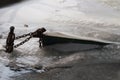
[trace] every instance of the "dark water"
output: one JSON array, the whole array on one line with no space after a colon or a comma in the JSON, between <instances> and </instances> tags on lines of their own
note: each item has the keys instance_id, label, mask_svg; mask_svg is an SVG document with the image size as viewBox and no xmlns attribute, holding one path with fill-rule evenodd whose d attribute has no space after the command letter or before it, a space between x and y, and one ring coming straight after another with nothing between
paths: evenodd
<instances>
[{"instance_id":1,"label":"dark water","mask_svg":"<svg viewBox=\"0 0 120 80\"><path fill-rule=\"evenodd\" d=\"M3 0L1 1L0 2L0 8L1 8L12 5L16 3L19 3L25 0Z\"/></svg>"}]
</instances>

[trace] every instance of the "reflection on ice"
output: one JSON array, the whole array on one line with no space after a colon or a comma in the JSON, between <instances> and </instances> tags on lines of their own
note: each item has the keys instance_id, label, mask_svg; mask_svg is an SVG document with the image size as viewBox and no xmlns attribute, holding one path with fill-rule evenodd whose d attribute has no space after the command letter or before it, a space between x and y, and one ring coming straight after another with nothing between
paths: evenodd
<instances>
[{"instance_id":1,"label":"reflection on ice","mask_svg":"<svg viewBox=\"0 0 120 80\"><path fill-rule=\"evenodd\" d=\"M8 67L4 67L6 66L0 63L0 80L13 80L9 78L11 77L9 76L13 76L14 75L14 71L11 71Z\"/></svg>"},{"instance_id":2,"label":"reflection on ice","mask_svg":"<svg viewBox=\"0 0 120 80\"><path fill-rule=\"evenodd\" d=\"M16 63L17 62L30 65L34 65L38 63L39 61L39 57L33 56L24 56L17 58L17 59Z\"/></svg>"}]
</instances>

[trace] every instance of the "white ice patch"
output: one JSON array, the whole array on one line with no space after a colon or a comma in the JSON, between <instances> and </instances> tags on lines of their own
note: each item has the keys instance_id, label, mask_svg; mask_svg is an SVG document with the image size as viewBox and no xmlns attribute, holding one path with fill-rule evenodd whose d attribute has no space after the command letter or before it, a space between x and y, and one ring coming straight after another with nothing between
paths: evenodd
<instances>
[{"instance_id":1,"label":"white ice patch","mask_svg":"<svg viewBox=\"0 0 120 80\"><path fill-rule=\"evenodd\" d=\"M1 43L0 45L0 51L2 50L6 50L5 49Z\"/></svg>"},{"instance_id":2,"label":"white ice patch","mask_svg":"<svg viewBox=\"0 0 120 80\"><path fill-rule=\"evenodd\" d=\"M13 80L9 78L14 75L14 71L12 71L8 68L10 67L5 67L5 63L2 63L7 60L3 59L5 60L1 59L0 60L4 60L1 62L0 63L0 80Z\"/></svg>"},{"instance_id":3,"label":"white ice patch","mask_svg":"<svg viewBox=\"0 0 120 80\"><path fill-rule=\"evenodd\" d=\"M15 62L26 64L30 65L34 65L38 63L39 62L39 58L35 56L24 56L16 59L18 60Z\"/></svg>"},{"instance_id":4,"label":"white ice patch","mask_svg":"<svg viewBox=\"0 0 120 80\"><path fill-rule=\"evenodd\" d=\"M109 7L94 0L90 1L90 0L57 0L42 0L32 1L32 0L27 2L19 4L19 6L17 6L15 5L9 8L8 8L4 10L7 10L0 14L0 22L14 23L40 23L38 24L47 23L55 23L54 21L60 22L61 24L61 20L63 22L72 22L72 24L76 22L79 23L81 22L79 21L86 21L99 22L118 23L119 25L119 19L120 17L118 12L114 10L113 10ZM5 9L1 9L0 11L2 11Z\"/></svg>"}]
</instances>

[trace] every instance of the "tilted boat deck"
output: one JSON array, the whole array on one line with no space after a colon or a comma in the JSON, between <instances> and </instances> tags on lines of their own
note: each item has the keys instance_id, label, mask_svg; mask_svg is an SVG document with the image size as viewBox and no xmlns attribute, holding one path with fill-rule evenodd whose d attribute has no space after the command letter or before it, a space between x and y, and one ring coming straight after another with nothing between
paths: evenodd
<instances>
[{"instance_id":1,"label":"tilted boat deck","mask_svg":"<svg viewBox=\"0 0 120 80\"><path fill-rule=\"evenodd\" d=\"M114 43L115 42L111 42L102 40L93 39L85 38L74 36L70 36L66 34L60 33L51 33L53 34L49 33L51 34L48 33L46 34L45 34L43 42L44 45L51 45L56 44L69 43L73 43L86 44L100 45L103 46L101 45L106 45Z\"/></svg>"}]
</instances>

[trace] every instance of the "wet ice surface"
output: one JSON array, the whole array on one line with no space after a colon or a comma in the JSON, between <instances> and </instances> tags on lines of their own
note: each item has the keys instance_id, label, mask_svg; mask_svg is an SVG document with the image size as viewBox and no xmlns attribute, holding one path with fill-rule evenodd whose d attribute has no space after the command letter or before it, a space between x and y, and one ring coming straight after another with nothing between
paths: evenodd
<instances>
[{"instance_id":1,"label":"wet ice surface","mask_svg":"<svg viewBox=\"0 0 120 80\"><path fill-rule=\"evenodd\" d=\"M118 75L119 75L119 70L118 65L119 67L120 53L120 45L118 44L113 44L106 46L105 45L102 49L100 46L96 45L92 45L74 44L73 43L67 44L58 44L53 46L49 46L45 47L42 49L39 48L38 39L32 39L27 43L14 50L14 52L10 54L4 52L4 50L5 40L9 30L9 26L13 25L17 28L15 30L16 36L36 30L37 28L44 27L47 29L47 32L55 34L55 32L65 33L66 34L71 35L82 38L85 37L92 39L99 40L103 40L107 42L120 42L120 30L119 32L120 26L119 21L120 17L119 15L119 11L118 11L112 7L111 8L108 6L100 3L95 0L92 1L88 0L70 0L72 1L64 0L29 0L13 6L12 6L0 9L0 35L2 36L0 40L0 80L28 80L26 79L33 80L40 80L43 78L42 74L40 75L41 72L44 72L44 70L38 70L34 68L37 65L44 67L63 65L67 65L70 62L73 67L73 68L69 70L65 70L65 73L58 73L54 75L49 75L49 71L45 76L45 80L47 80L53 76L54 77L50 80L78 80L80 76L80 78L84 80L84 79L88 78L94 80L117 80L116 77L114 79L114 73ZM22 69L23 70L16 72L10 69L16 67L22 67ZM78 77L78 79L74 79L65 74L69 74L72 76ZM15 44L20 42L25 39L20 39L15 42ZM100 77L94 78L93 74L94 75L99 76L103 78L105 79L98 78ZM24 23L29 25L29 27L24 27ZM12 63L11 67L7 67L5 66ZM105 76L101 75L103 72ZM76 74L71 74L75 72ZM86 76L82 75L85 74ZM77 73L77 71L80 73ZM71 63L74 62L76 63ZM77 63L79 64L74 64ZM80 67L78 68L79 65Z\"/></svg>"},{"instance_id":2,"label":"wet ice surface","mask_svg":"<svg viewBox=\"0 0 120 80\"><path fill-rule=\"evenodd\" d=\"M0 56L1 56L0 60L1 66L1 76L0 80L25 80L30 78L30 80L34 80L38 79L39 80L43 79L40 75L42 73L47 73L43 71L45 70L40 70L34 69L34 66L39 65L41 65L45 67L53 66L66 65L71 65L74 67L75 67L79 64L82 65L78 67L80 67L86 65L86 66L89 65L89 68L86 68L91 70L92 70L92 68L90 69L90 65L94 64L93 65L94 68L104 70L103 66L106 64L105 67L106 65L105 69L108 65L108 68L113 62L113 65L116 65L112 68L114 69L117 65L116 63L120 64L119 63L120 57L119 51L120 53L120 45L109 45L102 48L95 48L97 47L93 48L74 51L61 49L58 48L57 50L56 44L54 49L54 46L45 47L44 49L39 49L38 45L34 45L39 43L36 41L38 40L32 39L31 41L25 44L17 49L15 49L13 53L9 54L4 52L5 51L1 51ZM10 67L6 67L9 63L13 63L19 66L20 67L26 67L19 71L10 70ZM78 60L78 64L74 65L73 63L70 62L74 62L77 63ZM47 78L43 77L46 79L49 79L49 74ZM34 46L32 47L26 45L31 45L30 44ZM97 67L99 63L100 67ZM63 76L62 72L60 75ZM73 46L72 47L71 45L72 49L74 49ZM83 72L87 70L82 69L85 70L81 72ZM64 46L66 46L65 44ZM73 68L72 70L74 70ZM64 80L63 78L62 80ZM27 47L24 47L25 46Z\"/></svg>"},{"instance_id":3,"label":"wet ice surface","mask_svg":"<svg viewBox=\"0 0 120 80\"><path fill-rule=\"evenodd\" d=\"M102 48L96 49L94 49L82 51L69 53L60 52L52 50L52 51L48 49L46 53L46 51L43 52L40 50L37 51L37 54L31 53L33 54L24 54L24 56L21 52L20 55L17 51L17 53L15 51L12 53L18 54L19 54L19 56L15 57L16 56L10 57L4 59L9 61L10 59L10 62L18 62L16 63L19 67L21 63L22 66L26 66L27 64L27 68L28 68L35 65L35 64L39 64L45 66L51 66L51 65L53 66L57 64L61 65L66 64L73 61L75 62L80 60L81 61L77 63L79 64L74 65L75 64L68 64L71 65L74 67L76 67L76 65L80 64L82 66L79 66L79 67L86 65L85 67L87 67L87 65L92 66L92 63L94 68L97 68L95 71L98 71L96 70L99 69L104 70L103 66L105 65L103 64L107 64L104 66L106 66L105 68L108 66L108 67L112 64L114 65L113 70L114 72L114 70L117 65L117 62L119 65L120 56L119 52L120 50L119 45L111 45L107 46L101 49ZM36 80L38 77L40 80L43 78L41 77L40 76L41 71L37 70L33 71L35 70L23 70L19 72L15 72L9 69L9 67L5 67L5 64L3 64L4 63L6 62L3 60L0 61L4 61L3 62L1 67L2 71L1 70L2 75L1 76L1 80L7 79L7 80L11 79L20 80L24 80L30 78L30 80ZM100 67L99 68L97 66L99 63ZM5 53L3 55L7 56L5 54ZM85 70L81 72L87 71ZM91 67L87 68L88 69ZM10 75L7 74L12 74ZM43 70L42 72L44 72ZM64 80L63 78L62 80ZM14 59L15 58L17 59ZM91 69L92 71L92 68Z\"/></svg>"}]
</instances>

